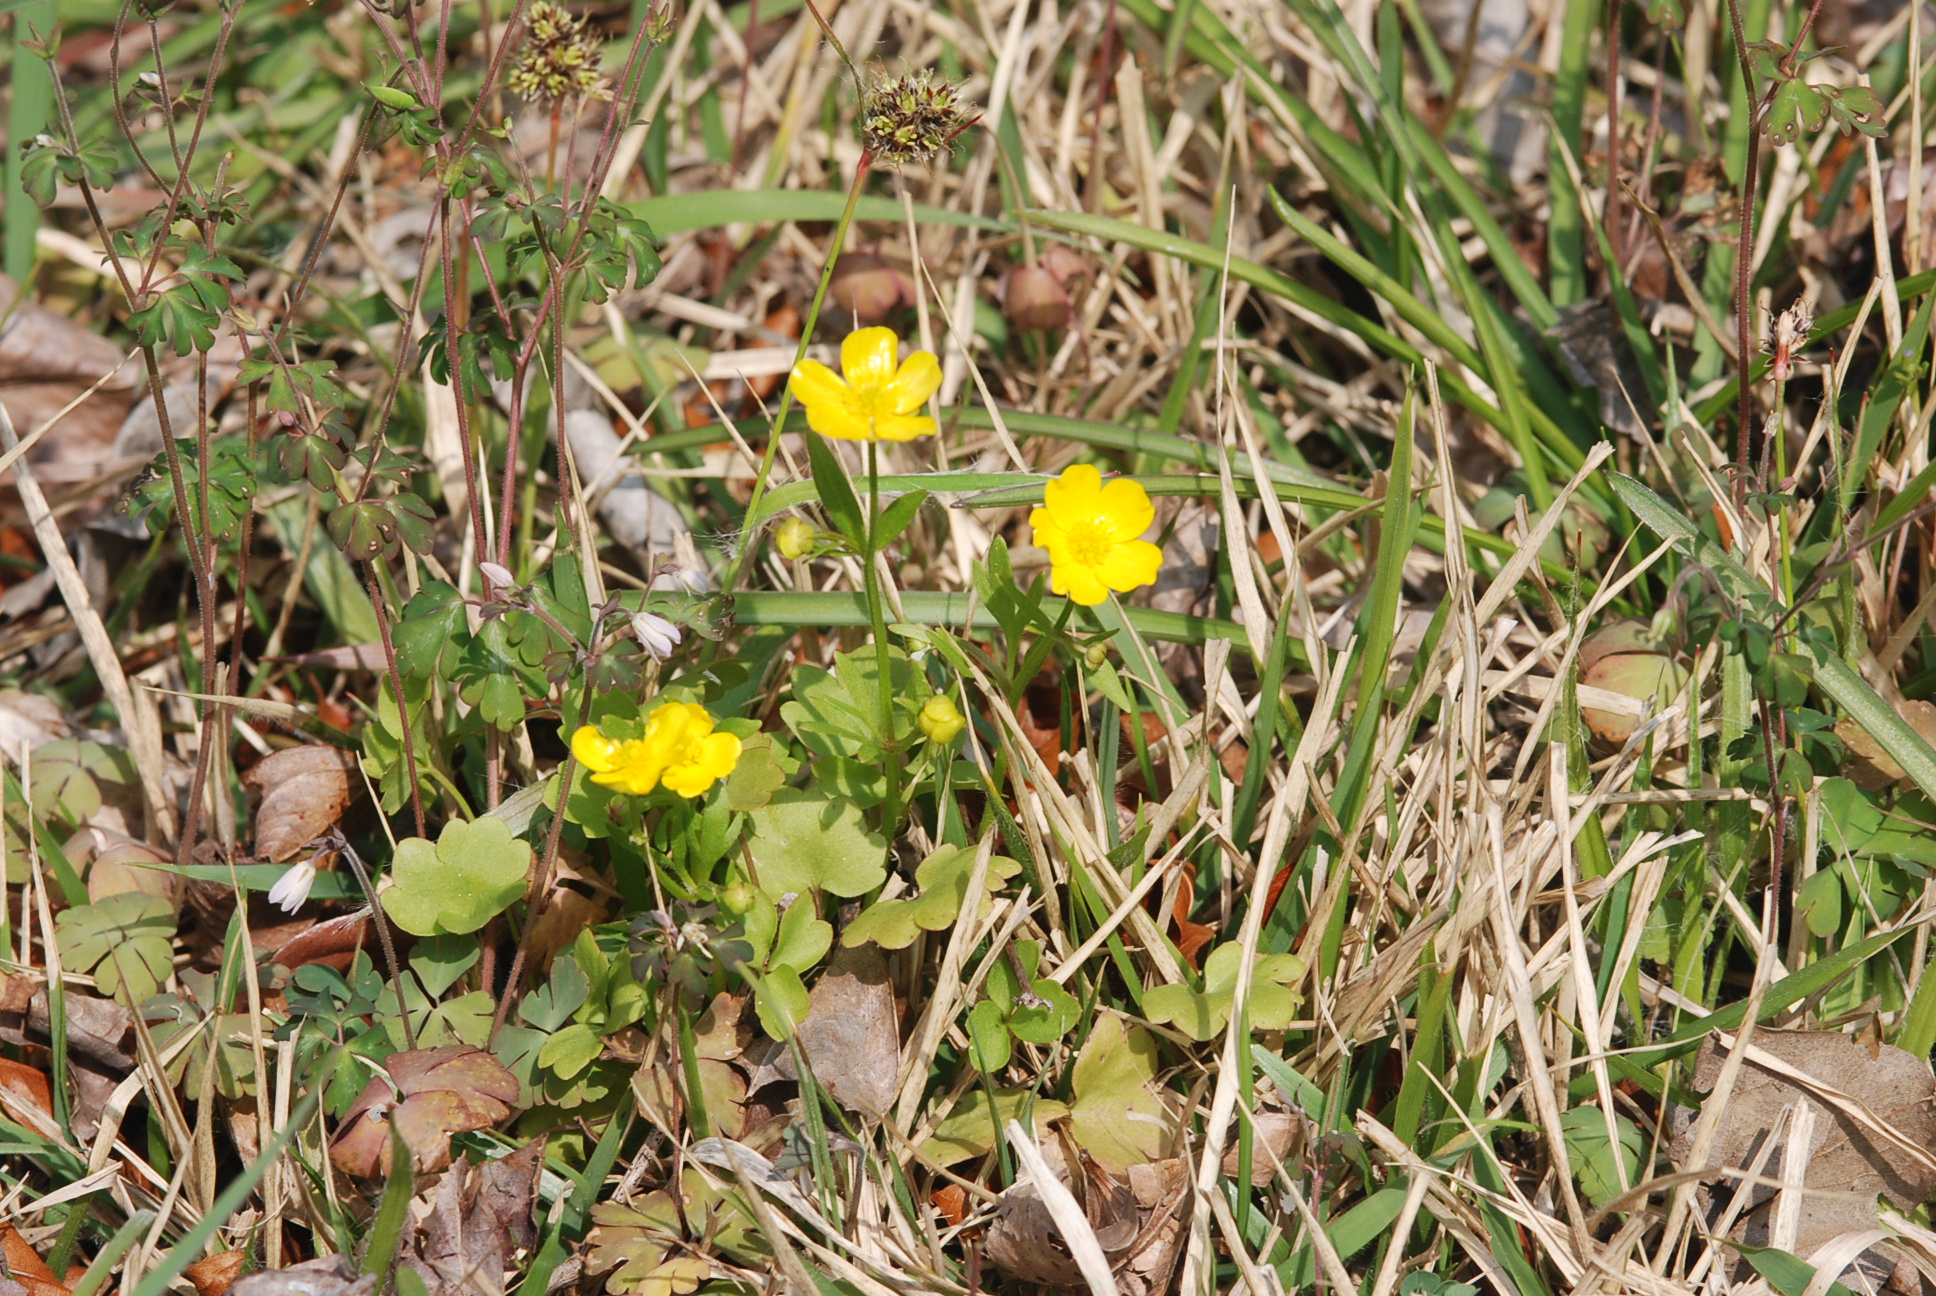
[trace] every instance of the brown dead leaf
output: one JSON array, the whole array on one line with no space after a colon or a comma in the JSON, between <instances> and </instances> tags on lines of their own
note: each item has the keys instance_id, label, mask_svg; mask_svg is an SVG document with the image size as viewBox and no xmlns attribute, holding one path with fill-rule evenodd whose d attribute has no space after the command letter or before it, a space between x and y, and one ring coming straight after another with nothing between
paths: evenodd
<instances>
[{"instance_id":1,"label":"brown dead leaf","mask_svg":"<svg viewBox=\"0 0 1936 1296\"><path fill-rule=\"evenodd\" d=\"M841 947L834 952L825 974L811 992L809 1014L799 1027L799 1039L817 1079L837 1101L866 1115L878 1117L891 1106L900 1065L900 1043L893 991L882 952L871 944L852 949Z\"/></svg>"},{"instance_id":2,"label":"brown dead leaf","mask_svg":"<svg viewBox=\"0 0 1936 1296\"><path fill-rule=\"evenodd\" d=\"M1749 1058L1735 1084L1706 1164L1688 1167L1695 1127L1691 1119L1669 1150L1677 1166L1704 1171L1751 1165L1786 1106L1806 1100L1817 1119L1795 1252L1805 1256L1830 1239L1850 1230L1874 1227L1878 1194L1908 1212L1936 1193L1936 1168L1815 1092ZM1885 1045L1874 1058L1858 1038L1837 1032L1764 1030L1755 1031L1751 1044L1833 1090L1866 1106L1873 1118L1916 1148L1936 1149L1936 1080L1927 1061ZM1781 1180L1782 1148L1778 1142L1729 1238L1758 1247L1768 1245L1770 1213L1776 1190L1767 1183ZM1728 1050L1711 1036L1699 1052L1693 1086L1699 1092L1713 1089ZM1710 1203L1718 1212L1732 1195L1731 1186L1709 1192Z\"/></svg>"},{"instance_id":3,"label":"brown dead leaf","mask_svg":"<svg viewBox=\"0 0 1936 1296\"><path fill-rule=\"evenodd\" d=\"M16 1061L0 1058L0 1103L24 1106L38 1111L51 1118L53 1114L51 1091L46 1075L37 1069Z\"/></svg>"},{"instance_id":4,"label":"brown dead leaf","mask_svg":"<svg viewBox=\"0 0 1936 1296\"><path fill-rule=\"evenodd\" d=\"M395 1053L385 1063L389 1078L374 1078L345 1115L329 1153L337 1166L349 1174L370 1179L390 1172L392 1120L422 1173L441 1170L450 1164L449 1137L454 1133L487 1128L508 1116L520 1090L516 1079L489 1053L463 1044Z\"/></svg>"},{"instance_id":5,"label":"brown dead leaf","mask_svg":"<svg viewBox=\"0 0 1936 1296\"><path fill-rule=\"evenodd\" d=\"M505 1157L474 1168L459 1158L444 1176L415 1235L405 1246L400 1263L420 1274L432 1296L494 1296L504 1290L504 1278L517 1250L535 1245L536 1233L532 1212L543 1140L535 1140Z\"/></svg>"},{"instance_id":6,"label":"brown dead leaf","mask_svg":"<svg viewBox=\"0 0 1936 1296\"><path fill-rule=\"evenodd\" d=\"M98 1064L109 1070L125 1073L134 1067L132 1054L133 1015L116 1001L85 995L71 988L66 995L66 1036L70 1053ZM0 1041L21 1045L47 1043L50 1022L48 998L44 987L33 990L25 1012L17 1014L0 1011Z\"/></svg>"},{"instance_id":7,"label":"brown dead leaf","mask_svg":"<svg viewBox=\"0 0 1936 1296\"><path fill-rule=\"evenodd\" d=\"M1185 862L1182 866L1184 876L1176 894L1173 912L1177 933L1175 942L1179 952L1194 970L1198 968L1198 953L1216 936L1216 929L1212 926L1195 922L1190 917L1194 903L1196 868L1194 863Z\"/></svg>"},{"instance_id":8,"label":"brown dead leaf","mask_svg":"<svg viewBox=\"0 0 1936 1296\"><path fill-rule=\"evenodd\" d=\"M1252 1118L1253 1133L1252 1186L1260 1188L1268 1187L1276 1175L1276 1167L1287 1159L1298 1122L1287 1112L1259 1111ZM1233 1130L1222 1165L1223 1173L1235 1177L1239 1168L1239 1147Z\"/></svg>"},{"instance_id":9,"label":"brown dead leaf","mask_svg":"<svg viewBox=\"0 0 1936 1296\"><path fill-rule=\"evenodd\" d=\"M1863 789L1874 791L1905 778L1905 771L1862 727L1847 717L1835 724L1833 732L1847 747L1853 759L1845 768L1847 775ZM1903 720L1925 740L1936 744L1936 704L1923 700L1906 700L1898 709Z\"/></svg>"},{"instance_id":10,"label":"brown dead leaf","mask_svg":"<svg viewBox=\"0 0 1936 1296\"><path fill-rule=\"evenodd\" d=\"M237 1249L212 1255L188 1265L183 1272L195 1287L198 1296L226 1296L241 1274L248 1252Z\"/></svg>"},{"instance_id":11,"label":"brown dead leaf","mask_svg":"<svg viewBox=\"0 0 1936 1296\"><path fill-rule=\"evenodd\" d=\"M29 300L17 302L18 284L0 275L0 397L23 438L104 376L113 374L96 393L67 415L54 431L40 441L28 455L31 463L55 467L54 480L83 480L97 474L108 461L118 428L136 399L143 380L139 362L126 363L128 352L64 315Z\"/></svg>"},{"instance_id":12,"label":"brown dead leaf","mask_svg":"<svg viewBox=\"0 0 1936 1296\"><path fill-rule=\"evenodd\" d=\"M1114 1271L1120 1290L1127 1296L1152 1296L1165 1288L1180 1254L1183 1229L1177 1210L1189 1183L1189 1165L1179 1157L1131 1167L1126 1176L1116 1176L1085 1158L1083 1181L1075 1191ZM1025 1181L1005 1191L985 1243L988 1261L1015 1279L1043 1285L1082 1288L1085 1281L1035 1185ZM1066 1157L1051 1139L1044 1143L1043 1155L1061 1179L1068 1180Z\"/></svg>"},{"instance_id":13,"label":"brown dead leaf","mask_svg":"<svg viewBox=\"0 0 1936 1296\"><path fill-rule=\"evenodd\" d=\"M169 856L141 842L118 840L101 844L85 874L90 900L96 903L115 894L134 892L156 896L166 901L179 912L185 879L169 870L174 862ZM100 829L89 829L79 834L82 838L104 839L107 835ZM76 852L70 851L72 861Z\"/></svg>"},{"instance_id":14,"label":"brown dead leaf","mask_svg":"<svg viewBox=\"0 0 1936 1296\"><path fill-rule=\"evenodd\" d=\"M262 860L279 863L291 859L337 823L352 801L352 786L353 758L346 752L330 746L314 745L284 749L267 755L242 776L244 784L262 795L255 819L255 851Z\"/></svg>"},{"instance_id":15,"label":"brown dead leaf","mask_svg":"<svg viewBox=\"0 0 1936 1296\"><path fill-rule=\"evenodd\" d=\"M744 1017L747 1001L746 996L734 996L722 992L714 997L707 1009L693 1025L696 1056L724 1062L738 1059L752 1038L751 1024Z\"/></svg>"},{"instance_id":16,"label":"brown dead leaf","mask_svg":"<svg viewBox=\"0 0 1936 1296\"><path fill-rule=\"evenodd\" d=\"M355 1264L346 1256L337 1254L305 1261L287 1268L249 1273L237 1279L229 1290L229 1296L375 1296L376 1274L358 1274Z\"/></svg>"},{"instance_id":17,"label":"brown dead leaf","mask_svg":"<svg viewBox=\"0 0 1936 1296\"><path fill-rule=\"evenodd\" d=\"M355 954L371 936L367 931L371 911L367 907L348 915L315 924L295 935L273 951L274 961L292 970L310 964L327 964L340 971L346 969L354 959Z\"/></svg>"},{"instance_id":18,"label":"brown dead leaf","mask_svg":"<svg viewBox=\"0 0 1936 1296\"><path fill-rule=\"evenodd\" d=\"M37 1251L26 1240L12 1223L0 1221L0 1257L4 1258L7 1270L13 1279L27 1288L28 1296L66 1296L68 1288L60 1283Z\"/></svg>"}]
</instances>

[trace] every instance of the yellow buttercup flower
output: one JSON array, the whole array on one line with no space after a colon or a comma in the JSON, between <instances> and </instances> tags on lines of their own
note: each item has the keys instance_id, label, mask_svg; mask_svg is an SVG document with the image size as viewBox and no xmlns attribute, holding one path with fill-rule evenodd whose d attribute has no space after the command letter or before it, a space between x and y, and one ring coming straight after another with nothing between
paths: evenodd
<instances>
[{"instance_id":1,"label":"yellow buttercup flower","mask_svg":"<svg viewBox=\"0 0 1936 1296\"><path fill-rule=\"evenodd\" d=\"M590 771L592 782L632 795L645 795L661 784L680 796L697 797L734 770L742 749L738 736L715 731L715 720L702 706L672 701L657 707L648 718L643 738L613 741L591 725L578 728L570 744L575 758Z\"/></svg>"},{"instance_id":2,"label":"yellow buttercup flower","mask_svg":"<svg viewBox=\"0 0 1936 1296\"><path fill-rule=\"evenodd\" d=\"M931 696L924 705L918 717L918 724L929 739L938 744L945 745L953 741L965 727L966 721L947 694L937 694Z\"/></svg>"},{"instance_id":3,"label":"yellow buttercup flower","mask_svg":"<svg viewBox=\"0 0 1936 1296\"><path fill-rule=\"evenodd\" d=\"M1048 551L1051 561L1051 589L1089 607L1103 602L1111 590L1120 594L1155 582L1162 560L1161 548L1138 538L1153 524L1156 514L1145 490L1136 481L1121 477L1104 485L1097 467L1076 463L1045 487L1045 503L1032 511L1030 521L1036 544Z\"/></svg>"},{"instance_id":4,"label":"yellow buttercup flower","mask_svg":"<svg viewBox=\"0 0 1936 1296\"><path fill-rule=\"evenodd\" d=\"M924 351L915 351L897 365L898 339L891 329L873 326L850 333L841 344L841 376L817 361L803 360L791 372L790 390L806 411L811 430L834 439L904 441L936 433L935 419L915 414L939 389L943 375L935 355Z\"/></svg>"}]
</instances>

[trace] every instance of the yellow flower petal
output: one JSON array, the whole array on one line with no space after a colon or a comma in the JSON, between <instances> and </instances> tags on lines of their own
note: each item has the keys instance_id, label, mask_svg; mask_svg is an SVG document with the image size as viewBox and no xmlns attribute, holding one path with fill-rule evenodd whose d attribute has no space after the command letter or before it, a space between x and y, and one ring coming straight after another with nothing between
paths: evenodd
<instances>
[{"instance_id":1,"label":"yellow flower petal","mask_svg":"<svg viewBox=\"0 0 1936 1296\"><path fill-rule=\"evenodd\" d=\"M843 378L856 393L870 393L886 387L895 376L898 340L893 330L883 327L872 327L853 331L843 341L841 351Z\"/></svg>"},{"instance_id":2,"label":"yellow flower petal","mask_svg":"<svg viewBox=\"0 0 1936 1296\"><path fill-rule=\"evenodd\" d=\"M1054 593L1065 595L1079 605L1096 606L1105 601L1109 592L1108 587L1092 568L1083 565L1058 563L1051 568L1051 588Z\"/></svg>"},{"instance_id":3,"label":"yellow flower petal","mask_svg":"<svg viewBox=\"0 0 1936 1296\"><path fill-rule=\"evenodd\" d=\"M1121 542L1136 540L1155 522L1155 510L1144 488L1137 482L1128 478L1118 478L1108 483L1100 492L1099 513L1109 538Z\"/></svg>"},{"instance_id":4,"label":"yellow flower petal","mask_svg":"<svg viewBox=\"0 0 1936 1296\"><path fill-rule=\"evenodd\" d=\"M806 406L809 427L821 436L837 439L854 440L870 440L872 422L850 399L837 403L810 404Z\"/></svg>"},{"instance_id":5,"label":"yellow flower petal","mask_svg":"<svg viewBox=\"0 0 1936 1296\"><path fill-rule=\"evenodd\" d=\"M882 394L898 414L910 414L921 408L940 388L942 381L942 370L936 357L929 352L918 351L908 355Z\"/></svg>"},{"instance_id":6,"label":"yellow flower petal","mask_svg":"<svg viewBox=\"0 0 1936 1296\"><path fill-rule=\"evenodd\" d=\"M934 419L924 416L912 416L896 415L877 418L874 423L875 439L901 442L936 434L937 425Z\"/></svg>"},{"instance_id":7,"label":"yellow flower petal","mask_svg":"<svg viewBox=\"0 0 1936 1296\"><path fill-rule=\"evenodd\" d=\"M1155 582L1162 562L1162 550L1155 544L1138 540L1117 545L1097 571L1098 577L1117 593L1124 593Z\"/></svg>"},{"instance_id":8,"label":"yellow flower petal","mask_svg":"<svg viewBox=\"0 0 1936 1296\"><path fill-rule=\"evenodd\" d=\"M612 740L607 738L594 726L581 726L574 734L571 740L571 750L577 761L591 771L604 772L611 769L620 745Z\"/></svg>"},{"instance_id":9,"label":"yellow flower petal","mask_svg":"<svg viewBox=\"0 0 1936 1296\"><path fill-rule=\"evenodd\" d=\"M819 404L852 404L853 396L851 389L824 364L813 360L803 360L792 369L790 387L795 399L810 409Z\"/></svg>"},{"instance_id":10,"label":"yellow flower petal","mask_svg":"<svg viewBox=\"0 0 1936 1296\"><path fill-rule=\"evenodd\" d=\"M1060 519L1068 515L1093 509L1101 488L1100 471L1092 465L1079 463L1070 466L1058 478L1045 485L1045 506L1050 515Z\"/></svg>"}]
</instances>

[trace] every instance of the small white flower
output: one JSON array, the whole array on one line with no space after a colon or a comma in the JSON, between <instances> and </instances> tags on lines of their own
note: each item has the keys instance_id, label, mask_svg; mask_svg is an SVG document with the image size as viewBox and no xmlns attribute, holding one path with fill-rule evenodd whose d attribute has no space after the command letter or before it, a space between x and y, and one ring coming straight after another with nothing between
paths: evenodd
<instances>
[{"instance_id":1,"label":"small white flower","mask_svg":"<svg viewBox=\"0 0 1936 1296\"><path fill-rule=\"evenodd\" d=\"M712 585L707 573L697 568L667 562L660 566L652 582L652 589L689 593L697 595L707 593Z\"/></svg>"},{"instance_id":2,"label":"small white flower","mask_svg":"<svg viewBox=\"0 0 1936 1296\"><path fill-rule=\"evenodd\" d=\"M479 563L478 569L490 583L487 593L499 589L509 589L515 586L514 577L508 569L498 563L486 561Z\"/></svg>"},{"instance_id":3,"label":"small white flower","mask_svg":"<svg viewBox=\"0 0 1936 1296\"><path fill-rule=\"evenodd\" d=\"M316 856L302 862L292 865L270 891L268 897L269 902L291 915L295 914L307 900L318 872Z\"/></svg>"},{"instance_id":4,"label":"small white flower","mask_svg":"<svg viewBox=\"0 0 1936 1296\"><path fill-rule=\"evenodd\" d=\"M632 630L648 653L660 662L666 660L681 641L682 637L680 630L674 623L655 614L641 611L633 614L631 618Z\"/></svg>"}]
</instances>

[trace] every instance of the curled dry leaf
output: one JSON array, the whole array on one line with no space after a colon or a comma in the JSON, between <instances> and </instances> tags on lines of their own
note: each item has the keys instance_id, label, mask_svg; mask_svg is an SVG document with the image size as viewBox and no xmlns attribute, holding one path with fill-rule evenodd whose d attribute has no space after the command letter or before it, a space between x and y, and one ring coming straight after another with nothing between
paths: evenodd
<instances>
[{"instance_id":1,"label":"curled dry leaf","mask_svg":"<svg viewBox=\"0 0 1936 1296\"><path fill-rule=\"evenodd\" d=\"M88 829L77 835L99 846L85 875L90 900L97 903L113 895L128 892L138 892L160 897L179 913L184 889L184 878L171 871L172 861L166 854L144 843L127 840L100 842L106 835L101 829ZM71 863L77 854L71 848L68 853Z\"/></svg>"},{"instance_id":2,"label":"curled dry leaf","mask_svg":"<svg viewBox=\"0 0 1936 1296\"><path fill-rule=\"evenodd\" d=\"M1804 1256L1841 1233L1875 1227L1878 1194L1908 1212L1936 1193L1936 1084L1928 1062L1897 1048L1878 1045L1875 1054L1857 1037L1836 1032L1759 1029L1750 1044L1818 1082L1806 1087L1749 1057L1736 1081L1707 1160L1700 1166L1688 1165L1695 1129L1692 1113L1681 1113L1684 1126L1669 1151L1678 1166L1706 1171L1751 1165L1787 1107L1805 1101L1816 1114L1795 1253ZM1728 1237L1753 1246L1766 1246L1776 1189L1768 1185L1781 1182L1782 1140L1778 1141ZM1712 1036L1698 1054L1693 1089L1711 1092L1728 1051ZM1705 1194L1712 1212L1724 1210L1733 1193L1727 1182L1718 1180ZM1865 1108L1874 1121L1899 1137L1889 1138L1845 1108L1855 1103ZM1823 1095L1823 1087L1844 1097L1841 1103Z\"/></svg>"},{"instance_id":3,"label":"curled dry leaf","mask_svg":"<svg viewBox=\"0 0 1936 1296\"><path fill-rule=\"evenodd\" d=\"M335 825L352 802L352 788L360 785L360 778L352 783L353 759L348 753L332 747L317 745L290 748L269 754L243 775L243 782L262 796L255 818L255 850L259 858L276 864L296 857L303 849Z\"/></svg>"},{"instance_id":4,"label":"curled dry leaf","mask_svg":"<svg viewBox=\"0 0 1936 1296\"><path fill-rule=\"evenodd\" d=\"M491 1054L463 1044L396 1053L385 1062L389 1077L373 1078L345 1116L329 1152L337 1167L354 1176L372 1178L389 1174L391 1155L390 1124L393 1120L421 1172L437 1172L450 1164L449 1139L453 1133L487 1128L508 1116L520 1090L516 1079Z\"/></svg>"}]
</instances>

